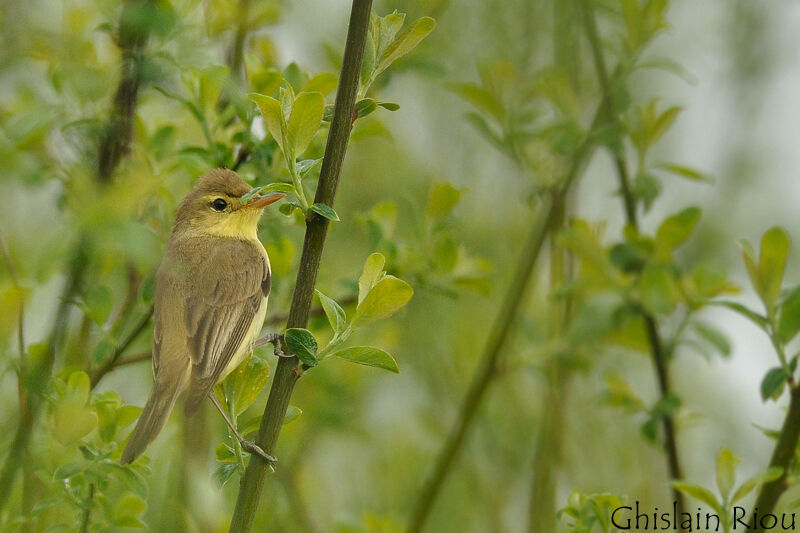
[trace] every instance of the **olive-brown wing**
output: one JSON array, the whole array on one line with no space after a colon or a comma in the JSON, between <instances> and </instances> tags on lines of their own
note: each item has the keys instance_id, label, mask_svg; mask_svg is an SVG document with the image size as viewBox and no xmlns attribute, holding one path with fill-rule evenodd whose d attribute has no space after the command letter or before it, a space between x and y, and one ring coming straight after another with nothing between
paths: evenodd
<instances>
[{"instance_id":1,"label":"olive-brown wing","mask_svg":"<svg viewBox=\"0 0 800 533\"><path fill-rule=\"evenodd\" d=\"M186 405L186 411L189 415L196 410L208 394L243 343L262 302L268 294L270 276L268 263L263 253L257 248L261 244L231 239L221 239L198 267L196 279L191 280L193 287L186 302L185 316L189 354L192 362L192 373L189 396Z\"/></svg>"}]
</instances>

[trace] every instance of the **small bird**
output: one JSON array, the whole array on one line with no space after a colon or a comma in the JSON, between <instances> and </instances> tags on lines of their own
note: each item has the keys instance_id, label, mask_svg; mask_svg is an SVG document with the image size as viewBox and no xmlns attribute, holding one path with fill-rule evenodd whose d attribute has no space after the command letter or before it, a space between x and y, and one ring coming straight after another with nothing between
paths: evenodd
<instances>
[{"instance_id":1,"label":"small bird","mask_svg":"<svg viewBox=\"0 0 800 533\"><path fill-rule=\"evenodd\" d=\"M163 427L179 395L187 391L184 411L187 416L195 414L206 398L210 397L228 425L247 451L257 454L269 461L275 461L256 445L242 438L211 390L244 360L263 326L271 284L270 264L265 248L257 238L257 227L264 208L284 197L283 192L259 195L234 171L216 168L201 177L179 206L165 254L156 276L154 307L154 325L152 358L154 382L152 391L121 457L122 464L133 462L156 437Z\"/></svg>"}]
</instances>

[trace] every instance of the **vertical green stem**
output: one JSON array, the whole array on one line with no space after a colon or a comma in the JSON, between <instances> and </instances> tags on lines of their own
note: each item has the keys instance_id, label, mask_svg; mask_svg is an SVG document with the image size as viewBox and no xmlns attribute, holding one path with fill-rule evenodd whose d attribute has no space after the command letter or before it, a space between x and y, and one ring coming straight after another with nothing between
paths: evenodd
<instances>
[{"instance_id":1,"label":"vertical green stem","mask_svg":"<svg viewBox=\"0 0 800 533\"><path fill-rule=\"evenodd\" d=\"M618 121L614 107L613 92L607 70L593 10L589 0L582 0L581 5L586 32L589 40L599 81L606 105L605 119L610 125ZM667 356L658 329L658 325L654 316L643 310L641 314L645 327L657 376L660 396L664 398L672 393L669 377ZM612 149L613 158L620 184L627 224L639 231L639 226L636 207L636 200L631 190L624 150L624 146L617 146ZM670 479L679 480L683 478L679 455L673 416L667 413L662 419L665 440L664 444L667 458ZM685 506L682 492L672 488L672 496L677 505L678 514L682 513Z\"/></svg>"},{"instance_id":2,"label":"vertical green stem","mask_svg":"<svg viewBox=\"0 0 800 533\"><path fill-rule=\"evenodd\" d=\"M800 387L790 387L790 404L781 431L770 460L769 467L779 467L783 469L782 475L776 479L763 485L759 491L754 507L761 517L773 512L780 497L788 487L787 480L787 474L794 458L800 437ZM762 531L760 524L755 520L755 513L749 525L749 531Z\"/></svg>"},{"instance_id":3,"label":"vertical green stem","mask_svg":"<svg viewBox=\"0 0 800 533\"><path fill-rule=\"evenodd\" d=\"M349 140L363 54L369 26L372 0L353 0L343 62L332 120L319 180L315 201L333 206L340 173ZM287 324L288 327L306 327L328 227L328 220L314 213L307 218L305 239ZM261 422L256 443L269 454L273 453L296 381L303 373L297 357L280 359ZM268 466L261 458L252 456L241 481L239 493L230 528L230 532L246 532L252 529Z\"/></svg>"}]
</instances>

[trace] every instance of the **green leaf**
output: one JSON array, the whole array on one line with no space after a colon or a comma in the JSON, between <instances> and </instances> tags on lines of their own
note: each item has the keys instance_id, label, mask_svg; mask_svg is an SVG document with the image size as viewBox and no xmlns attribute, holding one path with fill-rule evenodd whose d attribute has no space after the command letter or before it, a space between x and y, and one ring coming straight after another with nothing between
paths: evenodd
<instances>
[{"instance_id":1,"label":"green leaf","mask_svg":"<svg viewBox=\"0 0 800 533\"><path fill-rule=\"evenodd\" d=\"M218 445L215 451L215 457L218 462L229 463L238 462L237 458L232 447L223 442Z\"/></svg>"},{"instance_id":2,"label":"green leaf","mask_svg":"<svg viewBox=\"0 0 800 533\"><path fill-rule=\"evenodd\" d=\"M783 367L774 367L768 371L761 383L760 391L763 400L765 401L771 398L777 400L780 396L789 377L789 375Z\"/></svg>"},{"instance_id":3,"label":"green leaf","mask_svg":"<svg viewBox=\"0 0 800 533\"><path fill-rule=\"evenodd\" d=\"M296 406L290 405L288 408L284 417L283 424L284 425L288 424L294 421L301 416L302 410Z\"/></svg>"},{"instance_id":4,"label":"green leaf","mask_svg":"<svg viewBox=\"0 0 800 533\"><path fill-rule=\"evenodd\" d=\"M286 130L286 121L280 103L277 99L257 93L251 93L247 95L258 107L263 117L265 126L267 130L275 140L283 153L287 154L283 142L284 131Z\"/></svg>"},{"instance_id":5,"label":"green leaf","mask_svg":"<svg viewBox=\"0 0 800 533\"><path fill-rule=\"evenodd\" d=\"M678 481L672 481L670 484L673 488L682 492L708 505L718 513L722 514L723 510L721 505L710 491L704 487L686 482Z\"/></svg>"},{"instance_id":6,"label":"green leaf","mask_svg":"<svg viewBox=\"0 0 800 533\"><path fill-rule=\"evenodd\" d=\"M375 70L378 73L382 72L395 61L408 53L416 47L426 36L432 32L436 25L435 19L429 17L422 17L416 21L406 29L403 30L385 50L382 55Z\"/></svg>"},{"instance_id":7,"label":"green leaf","mask_svg":"<svg viewBox=\"0 0 800 533\"><path fill-rule=\"evenodd\" d=\"M501 123L505 120L505 111L500 101L490 92L482 87L472 84L463 83L447 85L453 91L471 104L481 112L494 118Z\"/></svg>"},{"instance_id":8,"label":"green leaf","mask_svg":"<svg viewBox=\"0 0 800 533\"><path fill-rule=\"evenodd\" d=\"M756 312L737 302L727 301L722 300L711 302L712 305L718 305L732 310L747 318L763 329L767 328L769 323L766 317Z\"/></svg>"},{"instance_id":9,"label":"green leaf","mask_svg":"<svg viewBox=\"0 0 800 533\"><path fill-rule=\"evenodd\" d=\"M704 322L694 322L694 330L705 340L715 348L718 352L724 356L729 356L732 348L729 340L726 334L714 326Z\"/></svg>"},{"instance_id":10,"label":"green leaf","mask_svg":"<svg viewBox=\"0 0 800 533\"><path fill-rule=\"evenodd\" d=\"M435 219L443 218L449 215L460 200L461 191L455 188L448 183L444 182L434 184L430 191L427 204L426 211L429 216Z\"/></svg>"},{"instance_id":11,"label":"green leaf","mask_svg":"<svg viewBox=\"0 0 800 533\"><path fill-rule=\"evenodd\" d=\"M318 290L314 290L319 299L331 327L336 335L340 333L346 328L346 316L345 312L339 304L334 300Z\"/></svg>"},{"instance_id":12,"label":"green leaf","mask_svg":"<svg viewBox=\"0 0 800 533\"><path fill-rule=\"evenodd\" d=\"M689 238L701 216L701 210L696 207L689 207L672 216L667 217L662 223L658 229L656 235L656 241L659 246L663 246L668 250L673 250L682 244Z\"/></svg>"},{"instance_id":13,"label":"green leaf","mask_svg":"<svg viewBox=\"0 0 800 533\"><path fill-rule=\"evenodd\" d=\"M465 117L470 124L476 129L481 136L501 152L508 153L508 149L504 140L501 135L494 130L489 124L484 117L477 113L473 112L465 113Z\"/></svg>"},{"instance_id":14,"label":"green leaf","mask_svg":"<svg viewBox=\"0 0 800 533\"><path fill-rule=\"evenodd\" d=\"M113 306L113 295L110 289L104 285L94 285L89 290L86 296L86 303L88 308L89 316L95 323L102 326L107 320Z\"/></svg>"},{"instance_id":15,"label":"green leaf","mask_svg":"<svg viewBox=\"0 0 800 533\"><path fill-rule=\"evenodd\" d=\"M299 358L302 363L310 367L316 366L318 363L316 356L318 345L316 340L312 333L306 329L300 328L291 328L286 330L285 335L285 342L290 351Z\"/></svg>"},{"instance_id":16,"label":"green leaf","mask_svg":"<svg viewBox=\"0 0 800 533\"><path fill-rule=\"evenodd\" d=\"M221 487L224 486L237 471L239 468L239 463L221 463L217 468L213 475L214 478Z\"/></svg>"},{"instance_id":17,"label":"green leaf","mask_svg":"<svg viewBox=\"0 0 800 533\"><path fill-rule=\"evenodd\" d=\"M324 96L335 90L338 84L338 80L337 76L331 73L320 73L307 81L300 89L304 92L318 92Z\"/></svg>"},{"instance_id":18,"label":"green leaf","mask_svg":"<svg viewBox=\"0 0 800 533\"><path fill-rule=\"evenodd\" d=\"M300 92L295 99L287 127L287 140L295 156L302 154L307 148L320 126L324 111L324 98L320 92Z\"/></svg>"},{"instance_id":19,"label":"green leaf","mask_svg":"<svg viewBox=\"0 0 800 533\"><path fill-rule=\"evenodd\" d=\"M762 238L758 268L759 275L763 288L761 295L767 309L771 309L779 295L790 245L788 236L782 228L774 227L765 232Z\"/></svg>"},{"instance_id":20,"label":"green leaf","mask_svg":"<svg viewBox=\"0 0 800 533\"><path fill-rule=\"evenodd\" d=\"M109 338L103 338L98 343L93 350L91 358L93 363L97 365L103 363L109 358L115 347L115 345Z\"/></svg>"},{"instance_id":21,"label":"green leaf","mask_svg":"<svg viewBox=\"0 0 800 533\"><path fill-rule=\"evenodd\" d=\"M308 173L312 169L320 163L322 162L322 158L317 159L308 159L297 162L296 167L297 172L301 177Z\"/></svg>"},{"instance_id":22,"label":"green leaf","mask_svg":"<svg viewBox=\"0 0 800 533\"><path fill-rule=\"evenodd\" d=\"M132 494L127 494L120 499L114 509L114 521L116 525L127 527L133 524L137 524L136 528L141 522L137 519L147 510L147 504L140 498Z\"/></svg>"},{"instance_id":23,"label":"green leaf","mask_svg":"<svg viewBox=\"0 0 800 533\"><path fill-rule=\"evenodd\" d=\"M800 332L800 285L789 293L783 300L780 305L778 313L779 320L778 325L778 335L786 345Z\"/></svg>"},{"instance_id":24,"label":"green leaf","mask_svg":"<svg viewBox=\"0 0 800 533\"><path fill-rule=\"evenodd\" d=\"M657 142L672 125L677 117L682 108L679 107L671 107L663 112L656 120L648 132L648 144L651 146Z\"/></svg>"},{"instance_id":25,"label":"green leaf","mask_svg":"<svg viewBox=\"0 0 800 533\"><path fill-rule=\"evenodd\" d=\"M735 481L735 475L736 467L740 460L728 448L723 448L718 454L716 462L716 478L717 486L724 500L727 500L733 488Z\"/></svg>"},{"instance_id":26,"label":"green leaf","mask_svg":"<svg viewBox=\"0 0 800 533\"><path fill-rule=\"evenodd\" d=\"M659 420L665 417L672 416L680 408L681 402L679 397L674 394L669 393L658 400L650 410L655 419L659 419Z\"/></svg>"},{"instance_id":27,"label":"green leaf","mask_svg":"<svg viewBox=\"0 0 800 533\"><path fill-rule=\"evenodd\" d=\"M314 212L327 219L333 221L339 221L340 219L338 215L335 210L331 207L323 203L315 203L309 208Z\"/></svg>"},{"instance_id":28,"label":"green leaf","mask_svg":"<svg viewBox=\"0 0 800 533\"><path fill-rule=\"evenodd\" d=\"M689 180L702 182L713 183L713 179L704 173L688 167L674 164L664 163L657 165L657 167L671 173Z\"/></svg>"},{"instance_id":29,"label":"green leaf","mask_svg":"<svg viewBox=\"0 0 800 533\"><path fill-rule=\"evenodd\" d=\"M355 103L355 110L358 118L362 118L370 114L376 110L377 104L375 100L371 98L364 98Z\"/></svg>"},{"instance_id":30,"label":"green leaf","mask_svg":"<svg viewBox=\"0 0 800 533\"><path fill-rule=\"evenodd\" d=\"M752 490L761 485L778 479L783 475L783 469L778 466L773 466L766 471L747 480L738 487L731 499L731 504L735 503L748 495Z\"/></svg>"},{"instance_id":31,"label":"green leaf","mask_svg":"<svg viewBox=\"0 0 800 533\"><path fill-rule=\"evenodd\" d=\"M279 192L286 193L294 193L294 187L292 184L281 182L274 182L276 183L271 183L261 188L261 193Z\"/></svg>"},{"instance_id":32,"label":"green leaf","mask_svg":"<svg viewBox=\"0 0 800 533\"><path fill-rule=\"evenodd\" d=\"M396 111L400 109L400 105L396 103L392 102L378 102L377 105L387 110L392 111Z\"/></svg>"},{"instance_id":33,"label":"green leaf","mask_svg":"<svg viewBox=\"0 0 800 533\"><path fill-rule=\"evenodd\" d=\"M359 281L359 287L358 304L360 305L368 293L372 288L384 275L385 257L381 254L376 252L370 255L365 262Z\"/></svg>"},{"instance_id":34,"label":"green leaf","mask_svg":"<svg viewBox=\"0 0 800 533\"><path fill-rule=\"evenodd\" d=\"M234 411L237 416L244 412L248 407L254 403L263 389L267 382L269 377L269 364L261 358L251 355L234 370L226 380L233 400Z\"/></svg>"},{"instance_id":35,"label":"green leaf","mask_svg":"<svg viewBox=\"0 0 800 533\"><path fill-rule=\"evenodd\" d=\"M388 317L404 306L413 296L413 290L409 284L393 276L385 276L375 285L358 305L352 321L352 326L363 326L377 320Z\"/></svg>"},{"instance_id":36,"label":"green leaf","mask_svg":"<svg viewBox=\"0 0 800 533\"><path fill-rule=\"evenodd\" d=\"M760 297L763 292L763 286L757 264L756 265L755 253L751 244L745 240L740 240L738 243L741 249L743 259L750 279L754 289Z\"/></svg>"},{"instance_id":37,"label":"green leaf","mask_svg":"<svg viewBox=\"0 0 800 533\"><path fill-rule=\"evenodd\" d=\"M674 274L670 265L662 263L648 263L644 269L636 285L638 289L642 303L648 311L654 314L669 314L673 309L677 303L678 293L675 283Z\"/></svg>"},{"instance_id":38,"label":"green leaf","mask_svg":"<svg viewBox=\"0 0 800 533\"><path fill-rule=\"evenodd\" d=\"M71 462L63 465L57 468L53 475L54 480L64 480L72 477L84 471L90 464L86 462Z\"/></svg>"},{"instance_id":39,"label":"green leaf","mask_svg":"<svg viewBox=\"0 0 800 533\"><path fill-rule=\"evenodd\" d=\"M367 346L357 346L344 349L333 353L332 355L355 363L384 369L395 373L399 373L399 368L394 358L388 353L378 348Z\"/></svg>"}]
</instances>

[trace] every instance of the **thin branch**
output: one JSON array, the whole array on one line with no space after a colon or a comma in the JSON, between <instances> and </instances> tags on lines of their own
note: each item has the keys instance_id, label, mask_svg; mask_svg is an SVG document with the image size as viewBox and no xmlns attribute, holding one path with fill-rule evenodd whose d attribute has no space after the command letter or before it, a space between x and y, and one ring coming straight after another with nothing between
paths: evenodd
<instances>
[{"instance_id":1,"label":"thin branch","mask_svg":"<svg viewBox=\"0 0 800 533\"><path fill-rule=\"evenodd\" d=\"M150 322L155 308L152 305L142 316L125 338L120 342L104 364L92 372L90 379L91 387L94 388L101 379L108 373L118 366L118 361L121 356L146 328Z\"/></svg>"},{"instance_id":2,"label":"thin branch","mask_svg":"<svg viewBox=\"0 0 800 533\"><path fill-rule=\"evenodd\" d=\"M489 334L479 366L460 408L458 417L442 449L437 456L432 470L418 495L410 516L407 533L417 533L422 531L453 463L463 447L465 437L473 422L478 408L489 386L499 369L499 362L510 333L512 323L520 306L543 244L556 221L559 209L575 181L580 177L595 148L595 131L603 122L600 117L605 104L605 98L595 113L589 133L575 152L566 175L558 188L547 197L542 212L528 237L512 281L507 291Z\"/></svg>"},{"instance_id":3,"label":"thin branch","mask_svg":"<svg viewBox=\"0 0 800 533\"><path fill-rule=\"evenodd\" d=\"M590 44L599 81L606 103L606 120L612 124L618 120L614 108L613 93L607 70L593 10L589 0L583 0L581 4L586 31ZM641 315L644 322L659 385L660 398L665 398L671 394L667 357L655 317L643 309ZM627 224L638 230L639 226L636 207L636 200L630 188L627 163L623 146L612 148L612 153L620 184L625 211ZM662 420L665 437L665 450L667 455L669 475L674 480L683 479L673 418L672 414L665 414ZM678 517L682 513L685 506L682 492L673 488L671 492L677 507Z\"/></svg>"},{"instance_id":4,"label":"thin branch","mask_svg":"<svg viewBox=\"0 0 800 533\"><path fill-rule=\"evenodd\" d=\"M352 7L339 85L316 195L315 202L333 206L335 195L352 125L355 99L357 94L359 77L370 18L372 0L354 0ZM315 213L307 219L305 239L288 319L287 327L306 327L329 222ZM303 374L297 357L280 358L261 422L256 443L269 454L273 453L296 381ZM263 487L268 464L258 457L252 456L241 481L236 506L230 527L230 532L248 532L252 527Z\"/></svg>"},{"instance_id":5,"label":"thin branch","mask_svg":"<svg viewBox=\"0 0 800 533\"><path fill-rule=\"evenodd\" d=\"M137 334L128 337L129 341L125 343L124 349L120 349L123 345L122 343L115 351L116 356L113 363L109 362L92 374L92 387L95 387L102 378L109 373L122 367L145 361L150 360L152 353L149 351L140 352L128 355L123 355L130 344L143 329L134 329ZM265 320L264 325L267 326L283 323L288 319L288 313L280 313L270 316ZM338 301L342 307L355 303L357 299L357 295L350 295ZM309 313L310 316L316 316L324 314L324 309L318 306L311 309ZM142 321L149 320L149 315L143 315ZM259 346L267 343L263 341Z\"/></svg>"},{"instance_id":6,"label":"thin branch","mask_svg":"<svg viewBox=\"0 0 800 533\"><path fill-rule=\"evenodd\" d=\"M80 533L86 533L91 530L89 530L89 525L91 521L91 514L94 503L95 484L91 483L88 488L88 492L87 499L83 513L81 522Z\"/></svg>"}]
</instances>

